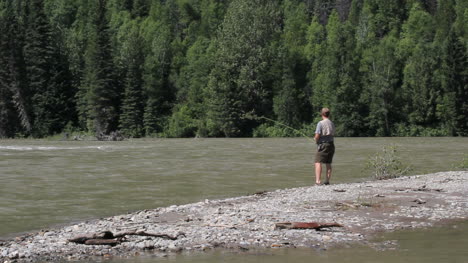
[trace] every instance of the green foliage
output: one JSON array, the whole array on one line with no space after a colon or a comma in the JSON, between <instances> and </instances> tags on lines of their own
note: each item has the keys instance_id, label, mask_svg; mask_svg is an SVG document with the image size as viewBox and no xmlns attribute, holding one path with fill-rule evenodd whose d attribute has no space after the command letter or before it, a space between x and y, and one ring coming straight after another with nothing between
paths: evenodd
<instances>
[{"instance_id":1,"label":"green foliage","mask_svg":"<svg viewBox=\"0 0 468 263\"><path fill-rule=\"evenodd\" d=\"M120 103L120 87L115 77L115 66L113 60L113 50L111 44L111 37L109 27L109 23L106 14L106 0L99 0L97 4L96 9L91 15L90 30L88 34L89 40L86 48L85 55L84 77L80 89L81 103L80 116L88 131L93 132L98 136L109 134L117 129L118 125L118 114Z\"/></svg>"},{"instance_id":2,"label":"green foliage","mask_svg":"<svg viewBox=\"0 0 468 263\"><path fill-rule=\"evenodd\" d=\"M177 137L208 136L299 136L293 131L316 126L316 111L325 106L330 108L339 136L468 136L468 2L464 0L429 1L335 0L227 0L74 0L0 0L0 137L43 137L71 130L106 136L117 131L128 137L156 136ZM263 122L263 118L247 119L248 114L271 119L293 128Z\"/></svg>"},{"instance_id":3,"label":"green foliage","mask_svg":"<svg viewBox=\"0 0 468 263\"><path fill-rule=\"evenodd\" d=\"M298 129L293 129L277 123L263 123L253 130L253 137L303 137L308 139L313 142L313 136L316 128L312 125L302 125L302 127Z\"/></svg>"},{"instance_id":4,"label":"green foliage","mask_svg":"<svg viewBox=\"0 0 468 263\"><path fill-rule=\"evenodd\" d=\"M394 132L393 130L391 136L403 137L407 136L414 137L416 136L431 137L450 136L445 129L439 128L434 128L415 125L400 124L396 124L395 127Z\"/></svg>"},{"instance_id":5,"label":"green foliage","mask_svg":"<svg viewBox=\"0 0 468 263\"><path fill-rule=\"evenodd\" d=\"M142 65L144 61L142 50L142 39L139 33L139 26L135 23L130 23L129 30L125 30L126 34L122 50L122 60L124 71L126 71L124 83L124 94L121 108L120 121L120 129L124 136L137 138L143 136L144 132L143 121L144 106L143 95L143 72Z\"/></svg>"},{"instance_id":6,"label":"green foliage","mask_svg":"<svg viewBox=\"0 0 468 263\"><path fill-rule=\"evenodd\" d=\"M268 112L272 103L270 99L272 76L269 75L274 57L272 52L271 43L280 28L277 23L278 11L277 1L262 1L234 0L228 10L217 40L217 52L215 56L217 60L211 73L208 85L209 96L207 117L210 124L208 128L211 136L243 136L250 135L254 123L243 118L245 114L252 111L262 115Z\"/></svg>"},{"instance_id":7,"label":"green foliage","mask_svg":"<svg viewBox=\"0 0 468 263\"><path fill-rule=\"evenodd\" d=\"M468 170L468 154L465 153L461 161L456 165L455 164L455 168L466 170Z\"/></svg>"},{"instance_id":8,"label":"green foliage","mask_svg":"<svg viewBox=\"0 0 468 263\"><path fill-rule=\"evenodd\" d=\"M264 123L255 128L253 132L253 137L293 137L297 136L294 132L284 126L274 125Z\"/></svg>"},{"instance_id":9,"label":"green foliage","mask_svg":"<svg viewBox=\"0 0 468 263\"><path fill-rule=\"evenodd\" d=\"M401 162L400 158L397 153L397 147L393 145L387 145L382 148L381 152L376 153L373 157L369 157L366 168L368 169L374 178L379 180L395 178L406 175L411 169L410 167L405 165Z\"/></svg>"},{"instance_id":10,"label":"green foliage","mask_svg":"<svg viewBox=\"0 0 468 263\"><path fill-rule=\"evenodd\" d=\"M398 114L402 111L398 111L401 93L400 87L401 75L401 65L395 53L395 48L398 40L394 34L386 35L378 45L368 48L363 51L360 71L363 73L363 91L361 95L361 102L365 104L368 108L368 115L365 121L371 133L377 136L390 136L392 123L398 120Z\"/></svg>"},{"instance_id":11,"label":"green foliage","mask_svg":"<svg viewBox=\"0 0 468 263\"><path fill-rule=\"evenodd\" d=\"M171 117L169 124L169 128L166 131L166 135L169 137L192 137L196 136L197 128L199 127L199 123L197 123L197 120L193 118L194 113L192 111L187 105L182 105L179 110L178 108Z\"/></svg>"},{"instance_id":12,"label":"green foliage","mask_svg":"<svg viewBox=\"0 0 468 263\"><path fill-rule=\"evenodd\" d=\"M401 59L407 60L406 61L403 71L402 100L406 101L402 110L408 113L409 122L416 126L423 126L427 127L436 122L436 117L437 99L440 93L440 86L434 77L434 73L437 69L439 61L436 55L437 51L432 44L435 34L433 21L430 15L422 9L417 2L411 9L408 20L403 25L402 38L399 44L397 51Z\"/></svg>"}]
</instances>

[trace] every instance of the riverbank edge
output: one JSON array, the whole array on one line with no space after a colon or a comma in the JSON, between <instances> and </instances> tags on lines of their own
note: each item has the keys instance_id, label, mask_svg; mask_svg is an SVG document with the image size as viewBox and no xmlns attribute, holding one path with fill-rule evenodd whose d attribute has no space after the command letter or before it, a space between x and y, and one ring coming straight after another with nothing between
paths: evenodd
<instances>
[{"instance_id":1,"label":"riverbank edge","mask_svg":"<svg viewBox=\"0 0 468 263\"><path fill-rule=\"evenodd\" d=\"M350 244L363 244L379 249L387 249L396 245L391 243L374 244L370 240L378 233L403 229L426 228L449 222L468 219L468 171L452 171L430 174L404 177L388 180L318 186L311 186L257 193L252 195L159 208L88 221L72 225L26 234L0 243L0 262L49 262L87 260L95 257L106 258L130 257L144 253L163 256L172 253L209 250L216 248L248 250L258 248L301 247L320 250ZM134 233L122 237L114 246L77 244L68 240L81 235L99 233L107 230L114 234L123 233ZM344 227L323 228L319 231L312 229L280 229L275 226L282 222L310 222L339 224Z\"/></svg>"}]
</instances>

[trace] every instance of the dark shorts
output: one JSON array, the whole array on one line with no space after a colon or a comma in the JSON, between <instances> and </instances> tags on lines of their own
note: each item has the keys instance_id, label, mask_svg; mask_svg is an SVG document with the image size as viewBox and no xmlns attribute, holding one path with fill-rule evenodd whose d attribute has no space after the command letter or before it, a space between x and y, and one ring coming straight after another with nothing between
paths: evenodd
<instances>
[{"instance_id":1,"label":"dark shorts","mask_svg":"<svg viewBox=\"0 0 468 263\"><path fill-rule=\"evenodd\" d=\"M328 142L330 143L322 143L318 145L317 152L315 158L315 163L332 163L333 158L335 151L335 147L333 142Z\"/></svg>"}]
</instances>

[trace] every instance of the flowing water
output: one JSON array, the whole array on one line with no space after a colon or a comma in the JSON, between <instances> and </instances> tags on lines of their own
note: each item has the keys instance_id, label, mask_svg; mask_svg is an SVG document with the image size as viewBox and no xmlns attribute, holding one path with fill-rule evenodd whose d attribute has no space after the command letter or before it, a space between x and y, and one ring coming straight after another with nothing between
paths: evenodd
<instances>
[{"instance_id":1,"label":"flowing water","mask_svg":"<svg viewBox=\"0 0 468 263\"><path fill-rule=\"evenodd\" d=\"M0 140L0 236L6 237L18 232L29 231L82 220L171 205L195 202L200 200L244 195L260 191L309 185L313 184L313 158L315 146L304 138L285 138L281 139L173 139L135 140L120 142L76 141ZM385 145L396 145L404 162L411 165L415 174L452 170L468 152L468 138L337 138L332 183L361 181L368 179L370 175L364 171L366 160L380 150Z\"/></svg>"}]
</instances>

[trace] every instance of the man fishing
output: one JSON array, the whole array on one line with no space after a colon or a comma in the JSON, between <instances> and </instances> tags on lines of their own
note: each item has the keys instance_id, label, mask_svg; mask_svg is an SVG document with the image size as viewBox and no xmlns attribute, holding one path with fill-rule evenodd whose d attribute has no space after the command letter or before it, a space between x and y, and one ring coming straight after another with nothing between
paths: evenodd
<instances>
[{"instance_id":1,"label":"man fishing","mask_svg":"<svg viewBox=\"0 0 468 263\"><path fill-rule=\"evenodd\" d=\"M315 158L315 165L316 185L321 185L321 181L322 163L326 164L326 176L325 180L324 185L329 185L332 172L332 165L331 165L335 150L334 141L335 127L332 121L329 119L330 115L330 110L327 108L322 108L321 113L322 120L318 122L317 127L315 133L314 139L317 144L317 152Z\"/></svg>"}]
</instances>

